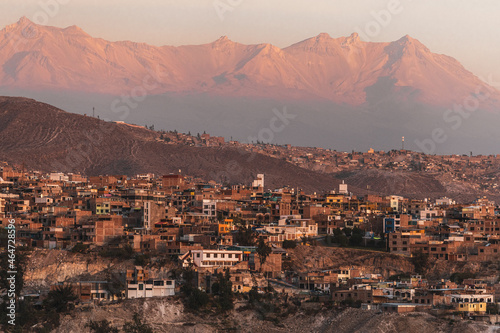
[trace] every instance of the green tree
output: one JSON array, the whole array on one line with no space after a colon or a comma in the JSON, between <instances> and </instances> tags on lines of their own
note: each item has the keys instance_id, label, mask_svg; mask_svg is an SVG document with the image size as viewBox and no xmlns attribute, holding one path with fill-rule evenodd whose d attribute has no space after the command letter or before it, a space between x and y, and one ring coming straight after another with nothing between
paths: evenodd
<instances>
[{"instance_id":1,"label":"green tree","mask_svg":"<svg viewBox=\"0 0 500 333\"><path fill-rule=\"evenodd\" d=\"M235 239L236 243L242 246L255 246L255 242L257 237L257 235L252 229L250 226L242 225L238 227L238 231L235 235Z\"/></svg>"},{"instance_id":2,"label":"green tree","mask_svg":"<svg viewBox=\"0 0 500 333\"><path fill-rule=\"evenodd\" d=\"M427 269L429 265L429 255L421 251L417 251L419 252L414 253L411 258L411 262L414 266L415 270L416 273L420 274L424 274Z\"/></svg>"},{"instance_id":3,"label":"green tree","mask_svg":"<svg viewBox=\"0 0 500 333\"><path fill-rule=\"evenodd\" d=\"M54 309L58 313L69 311L71 303L77 300L77 296L74 294L73 289L70 285L66 284L62 284L55 287L55 289L50 291L47 297L44 301L45 308Z\"/></svg>"},{"instance_id":4,"label":"green tree","mask_svg":"<svg viewBox=\"0 0 500 333\"><path fill-rule=\"evenodd\" d=\"M336 229L334 229L334 236L333 241L338 244L342 247L346 247L348 244L349 240L345 234L344 235L343 231L338 228Z\"/></svg>"},{"instance_id":5,"label":"green tree","mask_svg":"<svg viewBox=\"0 0 500 333\"><path fill-rule=\"evenodd\" d=\"M225 269L224 273L217 273L217 283L214 283L214 288L213 289L214 293L218 296L218 304L221 310L221 311L225 312L233 308L233 299L232 284L229 269Z\"/></svg>"},{"instance_id":6,"label":"green tree","mask_svg":"<svg viewBox=\"0 0 500 333\"><path fill-rule=\"evenodd\" d=\"M456 272L451 274L450 279L453 282L455 282L459 284L462 284L465 279L475 278L476 274L469 272Z\"/></svg>"},{"instance_id":7,"label":"green tree","mask_svg":"<svg viewBox=\"0 0 500 333\"><path fill-rule=\"evenodd\" d=\"M134 313L133 317L133 321L128 322L127 321L123 327L123 331L126 333L154 333L154 332L151 326L147 324L143 323L138 313Z\"/></svg>"},{"instance_id":8,"label":"green tree","mask_svg":"<svg viewBox=\"0 0 500 333\"><path fill-rule=\"evenodd\" d=\"M349 243L353 246L358 246L362 244L363 240L363 236L357 233L352 233L350 239L349 238Z\"/></svg>"},{"instance_id":9,"label":"green tree","mask_svg":"<svg viewBox=\"0 0 500 333\"><path fill-rule=\"evenodd\" d=\"M185 297L184 300L184 304L186 308L193 311L197 311L202 308L206 306L209 303L210 299L207 293L202 291L197 288L192 288L189 293L189 296Z\"/></svg>"},{"instance_id":10,"label":"green tree","mask_svg":"<svg viewBox=\"0 0 500 333\"><path fill-rule=\"evenodd\" d=\"M266 243L262 237L260 238L259 239L258 244L256 252L259 256L260 266L260 272L262 269L262 265L266 262L267 258L272 252L272 250L270 246Z\"/></svg>"}]
</instances>

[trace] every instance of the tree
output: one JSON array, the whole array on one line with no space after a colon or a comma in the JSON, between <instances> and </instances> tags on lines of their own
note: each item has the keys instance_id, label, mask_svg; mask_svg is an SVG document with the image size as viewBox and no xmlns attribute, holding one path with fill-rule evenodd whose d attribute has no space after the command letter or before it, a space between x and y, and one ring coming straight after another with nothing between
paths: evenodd
<instances>
[{"instance_id":1,"label":"tree","mask_svg":"<svg viewBox=\"0 0 500 333\"><path fill-rule=\"evenodd\" d=\"M209 302L209 297L207 293L202 291L197 288L191 288L190 291L189 296L185 297L184 300L184 304L187 309L191 310L196 311L206 306ZM186 292L186 290L183 291Z\"/></svg>"},{"instance_id":2,"label":"tree","mask_svg":"<svg viewBox=\"0 0 500 333\"><path fill-rule=\"evenodd\" d=\"M342 247L346 247L347 246L349 241L347 237L343 232L343 231L338 228L336 229L334 229L334 236L333 241L338 244Z\"/></svg>"},{"instance_id":3,"label":"tree","mask_svg":"<svg viewBox=\"0 0 500 333\"><path fill-rule=\"evenodd\" d=\"M349 243L354 246L360 246L363 241L363 236L361 234L352 232L351 236L349 240Z\"/></svg>"},{"instance_id":4,"label":"tree","mask_svg":"<svg viewBox=\"0 0 500 333\"><path fill-rule=\"evenodd\" d=\"M427 269L429 265L429 255L421 251L418 251L412 255L411 260L412 264L414 265L415 271L416 272L420 274L424 274Z\"/></svg>"},{"instance_id":5,"label":"tree","mask_svg":"<svg viewBox=\"0 0 500 333\"><path fill-rule=\"evenodd\" d=\"M214 283L212 290L214 294L218 295L218 304L220 308L223 312L233 309L233 300L232 283L230 277L229 269L225 269L224 273L221 272L217 274L217 278L218 282Z\"/></svg>"},{"instance_id":6,"label":"tree","mask_svg":"<svg viewBox=\"0 0 500 333\"><path fill-rule=\"evenodd\" d=\"M262 266L265 262L267 258L272 252L272 250L270 246L265 242L263 238L259 238L257 250L256 251L259 256L260 266L260 271L262 270Z\"/></svg>"},{"instance_id":7,"label":"tree","mask_svg":"<svg viewBox=\"0 0 500 333\"><path fill-rule=\"evenodd\" d=\"M65 312L69 310L71 303L77 300L77 296L74 294L73 289L70 285L66 284L62 284L55 287L55 289L50 291L47 297L44 301L45 308L53 309L58 313Z\"/></svg>"},{"instance_id":8,"label":"tree","mask_svg":"<svg viewBox=\"0 0 500 333\"><path fill-rule=\"evenodd\" d=\"M257 235L252 229L250 226L242 225L238 227L238 231L235 236L235 240L239 245L244 246L255 246L255 240L257 236Z\"/></svg>"},{"instance_id":9,"label":"tree","mask_svg":"<svg viewBox=\"0 0 500 333\"><path fill-rule=\"evenodd\" d=\"M119 330L111 325L109 321L105 319L104 319L100 321L90 321L84 326L89 328L92 332L99 333L119 333Z\"/></svg>"},{"instance_id":10,"label":"tree","mask_svg":"<svg viewBox=\"0 0 500 333\"><path fill-rule=\"evenodd\" d=\"M139 314L138 313L134 313L132 322L126 322L124 326L123 327L123 331L126 333L154 333L154 332L151 326L142 322Z\"/></svg>"}]
</instances>

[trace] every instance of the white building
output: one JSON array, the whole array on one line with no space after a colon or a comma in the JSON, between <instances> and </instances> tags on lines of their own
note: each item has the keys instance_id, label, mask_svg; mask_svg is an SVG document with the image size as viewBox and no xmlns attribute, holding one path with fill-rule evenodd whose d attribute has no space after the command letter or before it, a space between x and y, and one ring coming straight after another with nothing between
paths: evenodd
<instances>
[{"instance_id":1,"label":"white building","mask_svg":"<svg viewBox=\"0 0 500 333\"><path fill-rule=\"evenodd\" d=\"M62 181L67 182L69 181L69 177L63 173L52 173L49 175L49 179L53 181Z\"/></svg>"},{"instance_id":2,"label":"white building","mask_svg":"<svg viewBox=\"0 0 500 333\"><path fill-rule=\"evenodd\" d=\"M210 217L216 217L217 215L217 200L203 199L202 206L203 204L203 214L207 215Z\"/></svg>"},{"instance_id":3,"label":"white building","mask_svg":"<svg viewBox=\"0 0 500 333\"><path fill-rule=\"evenodd\" d=\"M339 184L339 194L348 194L348 185L343 182L345 181L342 181L342 184Z\"/></svg>"},{"instance_id":4,"label":"white building","mask_svg":"<svg viewBox=\"0 0 500 333\"><path fill-rule=\"evenodd\" d=\"M455 203L455 201L449 198L445 197L444 198L436 199L436 204L437 206L441 206L454 205Z\"/></svg>"},{"instance_id":5,"label":"white building","mask_svg":"<svg viewBox=\"0 0 500 333\"><path fill-rule=\"evenodd\" d=\"M445 211L441 210L435 210L437 209L432 210L430 209L420 210L420 219L423 220L432 220L433 218L440 217L444 217L445 215Z\"/></svg>"},{"instance_id":6,"label":"white building","mask_svg":"<svg viewBox=\"0 0 500 333\"><path fill-rule=\"evenodd\" d=\"M43 196L35 198L35 204L52 204L54 202L53 198L49 197L46 197Z\"/></svg>"},{"instance_id":7,"label":"white building","mask_svg":"<svg viewBox=\"0 0 500 333\"><path fill-rule=\"evenodd\" d=\"M204 249L202 250L191 250L181 257L184 262L185 267L192 263L197 267L204 268L211 267L228 266L226 267L232 266L242 261L243 257L243 251L215 250Z\"/></svg>"},{"instance_id":8,"label":"white building","mask_svg":"<svg viewBox=\"0 0 500 333\"><path fill-rule=\"evenodd\" d=\"M492 303L494 300L494 296L491 294L453 294L449 296L451 297L451 303L481 303L485 302L488 303Z\"/></svg>"},{"instance_id":9,"label":"white building","mask_svg":"<svg viewBox=\"0 0 500 333\"><path fill-rule=\"evenodd\" d=\"M257 179L255 179L252 183L252 187L255 188L264 188L264 174L257 174Z\"/></svg>"},{"instance_id":10,"label":"white building","mask_svg":"<svg viewBox=\"0 0 500 333\"><path fill-rule=\"evenodd\" d=\"M136 283L127 283L126 294L126 298L141 298L160 297L171 296L175 295L175 281L173 280L152 279L147 281L139 281Z\"/></svg>"},{"instance_id":11,"label":"white building","mask_svg":"<svg viewBox=\"0 0 500 333\"><path fill-rule=\"evenodd\" d=\"M317 223L310 219L293 219L281 218L278 223L278 225L274 225L264 226L263 230L268 233L268 240L271 242L282 242L285 240L296 240L309 237L316 237L318 234L318 230Z\"/></svg>"},{"instance_id":12,"label":"white building","mask_svg":"<svg viewBox=\"0 0 500 333\"><path fill-rule=\"evenodd\" d=\"M399 196L394 195L390 196L390 206L393 210L397 212L401 212L402 210L402 206L404 198L400 196Z\"/></svg>"}]
</instances>

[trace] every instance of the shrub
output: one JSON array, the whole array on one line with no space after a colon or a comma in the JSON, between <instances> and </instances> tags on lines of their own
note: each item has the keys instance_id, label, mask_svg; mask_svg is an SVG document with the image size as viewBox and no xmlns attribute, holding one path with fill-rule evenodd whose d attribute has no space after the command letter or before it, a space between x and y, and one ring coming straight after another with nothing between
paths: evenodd
<instances>
[{"instance_id":1,"label":"shrub","mask_svg":"<svg viewBox=\"0 0 500 333\"><path fill-rule=\"evenodd\" d=\"M90 246L82 243L76 243L71 250L71 252L76 253L85 253L89 247Z\"/></svg>"},{"instance_id":2,"label":"shrub","mask_svg":"<svg viewBox=\"0 0 500 333\"><path fill-rule=\"evenodd\" d=\"M118 329L112 326L111 326L109 321L105 319L104 319L100 321L90 321L84 326L89 328L92 332L99 333L118 333L119 331Z\"/></svg>"},{"instance_id":3,"label":"shrub","mask_svg":"<svg viewBox=\"0 0 500 333\"><path fill-rule=\"evenodd\" d=\"M126 322L124 326L123 327L123 331L126 333L154 333L154 332L151 326L142 322L138 313L134 313L132 322Z\"/></svg>"}]
</instances>

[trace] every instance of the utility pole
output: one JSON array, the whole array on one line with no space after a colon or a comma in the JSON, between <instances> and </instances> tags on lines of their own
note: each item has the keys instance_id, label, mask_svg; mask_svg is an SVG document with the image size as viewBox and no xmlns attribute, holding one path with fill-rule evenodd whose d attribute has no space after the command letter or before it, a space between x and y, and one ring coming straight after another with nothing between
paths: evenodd
<instances>
[{"instance_id":1,"label":"utility pole","mask_svg":"<svg viewBox=\"0 0 500 333\"><path fill-rule=\"evenodd\" d=\"M95 119L95 107L93 107L93 116Z\"/></svg>"}]
</instances>

